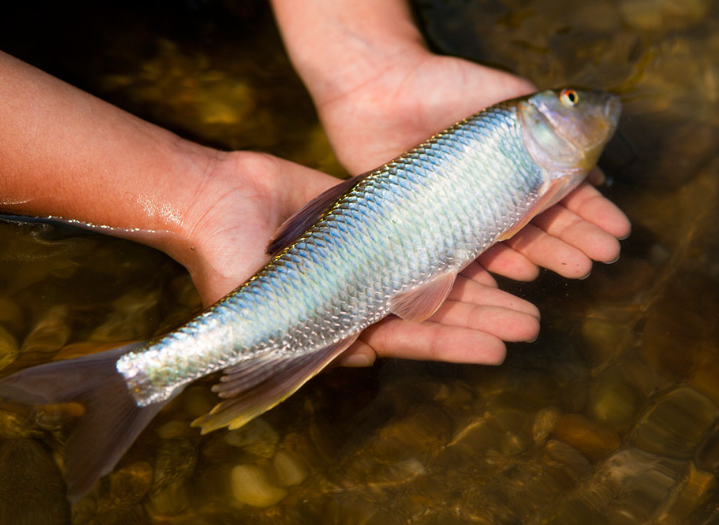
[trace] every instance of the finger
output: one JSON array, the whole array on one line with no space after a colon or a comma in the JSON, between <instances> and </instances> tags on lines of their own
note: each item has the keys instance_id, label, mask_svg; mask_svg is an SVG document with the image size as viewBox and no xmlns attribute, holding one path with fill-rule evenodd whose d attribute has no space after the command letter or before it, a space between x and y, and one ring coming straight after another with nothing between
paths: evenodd
<instances>
[{"instance_id":1,"label":"finger","mask_svg":"<svg viewBox=\"0 0 719 525\"><path fill-rule=\"evenodd\" d=\"M507 292L493 287L484 286L470 279L458 276L454 286L448 297L448 301L462 302L475 306L489 306L498 307L519 312L530 315L538 319L540 318L540 313L537 307L531 303ZM439 309L444 308L444 305Z\"/></svg>"},{"instance_id":2,"label":"finger","mask_svg":"<svg viewBox=\"0 0 719 525\"><path fill-rule=\"evenodd\" d=\"M480 264L476 261L472 261L469 265L462 270L459 275L463 277L474 281L485 286L496 288L498 285L496 281L488 271Z\"/></svg>"},{"instance_id":3,"label":"finger","mask_svg":"<svg viewBox=\"0 0 719 525\"><path fill-rule=\"evenodd\" d=\"M595 166L589 173L587 176L586 181L593 186L598 186L602 184L606 181L606 177L602 170L599 167Z\"/></svg>"},{"instance_id":4,"label":"finger","mask_svg":"<svg viewBox=\"0 0 719 525\"><path fill-rule=\"evenodd\" d=\"M539 267L524 256L507 245L502 242L493 246L479 256L479 263L490 272L518 281L531 281L537 278L539 274Z\"/></svg>"},{"instance_id":5,"label":"finger","mask_svg":"<svg viewBox=\"0 0 719 525\"><path fill-rule=\"evenodd\" d=\"M607 263L614 261L619 257L620 247L618 239L598 226L583 219L563 206L557 204L534 219L532 223L549 234L580 250L591 259Z\"/></svg>"},{"instance_id":6,"label":"finger","mask_svg":"<svg viewBox=\"0 0 719 525\"><path fill-rule=\"evenodd\" d=\"M592 261L580 250L549 234L530 223L512 238L505 242L512 248L522 254L535 264L553 271L567 278L584 278L591 272Z\"/></svg>"},{"instance_id":7,"label":"finger","mask_svg":"<svg viewBox=\"0 0 719 525\"><path fill-rule=\"evenodd\" d=\"M447 301L428 321L452 327L467 328L489 334L507 342L533 341L539 333L539 320L538 316L498 306L480 305L456 301Z\"/></svg>"},{"instance_id":8,"label":"finger","mask_svg":"<svg viewBox=\"0 0 719 525\"><path fill-rule=\"evenodd\" d=\"M377 355L374 349L368 344L361 339L357 339L349 348L333 361L332 366L353 367L368 367L373 365L377 358Z\"/></svg>"},{"instance_id":9,"label":"finger","mask_svg":"<svg viewBox=\"0 0 719 525\"><path fill-rule=\"evenodd\" d=\"M395 317L389 317L365 330L357 341L337 363L343 365L347 363L357 366L353 361L353 356L363 356L367 364L371 363L375 357L398 358L480 364L500 364L505 359L506 347L500 338L487 333L461 327L454 327L432 322L410 323Z\"/></svg>"},{"instance_id":10,"label":"finger","mask_svg":"<svg viewBox=\"0 0 719 525\"><path fill-rule=\"evenodd\" d=\"M598 190L587 183L584 183L562 200L561 204L585 220L596 225L615 237L621 239L628 237L631 231L631 224L625 214L614 204L602 195Z\"/></svg>"}]
</instances>

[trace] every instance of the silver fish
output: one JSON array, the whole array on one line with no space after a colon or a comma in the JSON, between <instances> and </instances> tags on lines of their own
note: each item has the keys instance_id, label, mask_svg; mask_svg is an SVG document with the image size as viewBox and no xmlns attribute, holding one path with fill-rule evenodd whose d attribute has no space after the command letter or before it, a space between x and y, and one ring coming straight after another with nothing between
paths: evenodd
<instances>
[{"instance_id":1,"label":"silver fish","mask_svg":"<svg viewBox=\"0 0 719 525\"><path fill-rule=\"evenodd\" d=\"M315 199L285 223L267 248L272 260L243 285L179 329L155 341L136 343L87 357L46 364L20 372L0 382L0 395L28 403L45 404L75 401L86 409L67 441L65 464L69 498L77 498L90 489L99 477L108 473L155 414L194 379L222 370L224 374L214 389L224 399L209 413L192 423L206 432L223 427L237 428L284 400L349 346L362 330L391 313L418 323L432 315L447 297L458 272L493 244L511 237L533 217L561 199L585 178L616 128L621 106L617 97L600 91L566 89L544 92L494 105L454 125L380 168L344 182Z\"/></svg>"}]
</instances>

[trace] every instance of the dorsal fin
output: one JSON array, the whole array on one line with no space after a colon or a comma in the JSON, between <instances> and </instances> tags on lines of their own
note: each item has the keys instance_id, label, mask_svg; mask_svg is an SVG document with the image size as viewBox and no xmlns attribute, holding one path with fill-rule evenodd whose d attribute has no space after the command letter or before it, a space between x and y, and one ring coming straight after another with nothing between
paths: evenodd
<instances>
[{"instance_id":1,"label":"dorsal fin","mask_svg":"<svg viewBox=\"0 0 719 525\"><path fill-rule=\"evenodd\" d=\"M295 213L280 226L266 247L266 253L271 256L275 256L296 240L319 219L324 212L345 193L368 176L371 172L366 172L341 182L317 196Z\"/></svg>"}]
</instances>

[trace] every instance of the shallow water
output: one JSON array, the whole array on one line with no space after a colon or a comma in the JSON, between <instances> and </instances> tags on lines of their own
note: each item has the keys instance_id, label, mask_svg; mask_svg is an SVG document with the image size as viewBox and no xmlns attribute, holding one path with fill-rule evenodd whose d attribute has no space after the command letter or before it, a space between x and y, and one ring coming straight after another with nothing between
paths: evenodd
<instances>
[{"instance_id":1,"label":"shallow water","mask_svg":"<svg viewBox=\"0 0 719 525\"><path fill-rule=\"evenodd\" d=\"M628 213L635 227L617 264L596 266L590 279L573 283L545 272L536 283L502 285L541 306L543 335L533 345L511 345L507 361L499 368L391 361L366 370L333 370L321 375L282 405L239 431L218 431L203 437L187 424L215 404L208 380L191 387L156 418L112 473L71 509L65 501L59 470L66 413L43 413L32 419L14 406L0 414L0 522L5 523L143 524L292 523L705 524L719 522L719 354L717 350L719 305L719 187L719 3L706 0L629 0L609 2L428 0L415 3L416 11L435 49L513 70L545 88L572 83L607 88L622 94L625 106L620 139L611 144L603 164L613 184L602 189ZM218 147L262 149L341 176L301 85L292 72L262 2L185 1L168 8L159 2L75 7L39 2L15 9L0 21L0 48L180 134ZM72 236L60 230L9 223L0 225L0 363L3 373L52 358L69 357L167 330L195 312L200 303L183 269L160 253L128 242L95 235Z\"/></svg>"}]
</instances>

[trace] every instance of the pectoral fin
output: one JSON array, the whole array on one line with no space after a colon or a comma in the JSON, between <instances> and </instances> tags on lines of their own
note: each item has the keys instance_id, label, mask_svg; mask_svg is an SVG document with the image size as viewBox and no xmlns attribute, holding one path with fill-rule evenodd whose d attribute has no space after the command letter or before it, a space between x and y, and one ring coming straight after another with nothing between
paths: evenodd
<instances>
[{"instance_id":1,"label":"pectoral fin","mask_svg":"<svg viewBox=\"0 0 719 525\"><path fill-rule=\"evenodd\" d=\"M569 188L570 181L569 177L563 177L554 180L548 184L546 188L538 199L530 208L524 216L513 226L504 232L497 240L501 242L511 238L529 223L535 217L553 205L566 195L566 192Z\"/></svg>"},{"instance_id":2,"label":"pectoral fin","mask_svg":"<svg viewBox=\"0 0 719 525\"><path fill-rule=\"evenodd\" d=\"M433 315L446 299L450 292L455 281L457 273L451 272L439 276L429 282L409 291L398 295L391 300L390 308L392 313L405 320L416 322L421 322Z\"/></svg>"},{"instance_id":3,"label":"pectoral fin","mask_svg":"<svg viewBox=\"0 0 719 525\"><path fill-rule=\"evenodd\" d=\"M237 429L278 404L294 393L310 379L324 368L337 356L350 346L357 339L357 335L328 346L318 351L293 357L282 356L278 357L260 357L227 369L220 383L213 387L213 391L218 392L219 396L226 399L215 406L210 413L193 421L192 426L201 427L203 434L226 426L232 429Z\"/></svg>"}]
</instances>

